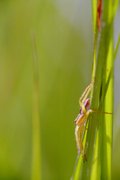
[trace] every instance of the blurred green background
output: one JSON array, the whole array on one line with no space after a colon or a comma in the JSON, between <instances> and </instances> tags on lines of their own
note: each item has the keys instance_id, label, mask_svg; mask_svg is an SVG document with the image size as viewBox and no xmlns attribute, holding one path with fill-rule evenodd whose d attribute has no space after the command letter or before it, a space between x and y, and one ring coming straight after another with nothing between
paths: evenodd
<instances>
[{"instance_id":1,"label":"blurred green background","mask_svg":"<svg viewBox=\"0 0 120 180\"><path fill-rule=\"evenodd\" d=\"M92 48L93 44L92 39L92 23L91 2L78 1L42 0L17 0L0 0L0 180L27 180L31 179L32 173L32 151L33 143L32 139L33 135L32 117L33 109L33 104L32 97L34 92L33 87L34 86L33 79L33 48L31 34L34 33L36 41L38 61L39 77L39 104L40 126L40 138L41 173L42 180L69 180L73 172L75 161L77 154L74 133L74 120L79 111L79 107L78 100L85 87L89 84L91 78L92 60Z\"/></svg>"}]
</instances>

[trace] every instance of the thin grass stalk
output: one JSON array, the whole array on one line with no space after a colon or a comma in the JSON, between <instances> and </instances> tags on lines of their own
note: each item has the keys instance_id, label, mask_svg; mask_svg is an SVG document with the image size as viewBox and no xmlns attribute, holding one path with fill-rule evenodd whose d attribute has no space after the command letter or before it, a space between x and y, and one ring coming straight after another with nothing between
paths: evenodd
<instances>
[{"instance_id":1,"label":"thin grass stalk","mask_svg":"<svg viewBox=\"0 0 120 180\"><path fill-rule=\"evenodd\" d=\"M32 178L30 179L35 180L40 180L41 178L41 165L40 148L40 123L39 106L39 75L38 64L37 51L35 39L34 35L32 40L33 48L33 109L32 126L32 135L33 139L32 148Z\"/></svg>"}]
</instances>

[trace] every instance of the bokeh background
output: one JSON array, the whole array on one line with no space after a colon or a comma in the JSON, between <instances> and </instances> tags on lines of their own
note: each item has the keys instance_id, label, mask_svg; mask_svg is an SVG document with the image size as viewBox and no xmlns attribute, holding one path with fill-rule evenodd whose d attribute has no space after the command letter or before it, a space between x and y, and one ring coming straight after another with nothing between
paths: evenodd
<instances>
[{"instance_id":1,"label":"bokeh background","mask_svg":"<svg viewBox=\"0 0 120 180\"><path fill-rule=\"evenodd\" d=\"M73 171L77 154L74 133L74 120L79 111L79 107L78 100L85 87L90 83L92 68L93 46L92 21L92 12L91 1L77 0L25 0L0 0L0 180L28 180L32 178L33 138L33 102L32 98L34 93L33 73L34 69L33 64L33 54L37 53L38 59L39 81L39 110L40 132L40 148L41 174L42 180L65 180L70 179ZM119 140L120 134L120 77L119 73L120 65L120 53L119 51L115 65L115 95L114 124L113 169L113 177L120 177L119 167L120 169L120 144ZM120 30L120 14L118 11L115 23L115 42L117 41ZM37 52L34 52L32 37L33 32L35 37Z\"/></svg>"}]
</instances>

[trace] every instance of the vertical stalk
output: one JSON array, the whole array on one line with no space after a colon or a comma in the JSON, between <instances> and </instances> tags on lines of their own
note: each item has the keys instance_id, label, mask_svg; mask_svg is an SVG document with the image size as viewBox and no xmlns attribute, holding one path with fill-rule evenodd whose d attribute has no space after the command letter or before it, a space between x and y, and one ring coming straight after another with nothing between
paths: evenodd
<instances>
[{"instance_id":1,"label":"vertical stalk","mask_svg":"<svg viewBox=\"0 0 120 180\"><path fill-rule=\"evenodd\" d=\"M113 111L113 61L113 7L112 0L102 0L102 10L101 25L101 29L99 33L96 24L96 17L93 17L94 43L93 71L92 76L92 81L94 81L94 85L92 95L91 105L91 109L96 109L100 112L108 112L112 113ZM111 164L112 142L112 115L108 115L103 113L93 113L89 118L88 127L88 131L84 139L84 143L86 151L87 157L87 162L84 163L81 156L80 157L76 169L74 177L75 180L83 179L90 180L96 179L98 180L111 179ZM97 7L96 0L92 0L93 6L93 16L96 16L95 10Z\"/></svg>"},{"instance_id":2,"label":"vertical stalk","mask_svg":"<svg viewBox=\"0 0 120 180\"><path fill-rule=\"evenodd\" d=\"M33 133L32 131L33 136L32 155L33 155L32 158L32 180L40 180L41 178L40 168L41 169L40 159L41 161L40 156L40 125L39 108L39 80L38 65L38 61L36 49L36 45L34 37L33 38L33 44L32 42L33 46L33 112L32 125Z\"/></svg>"},{"instance_id":3,"label":"vertical stalk","mask_svg":"<svg viewBox=\"0 0 120 180\"><path fill-rule=\"evenodd\" d=\"M110 1L104 1L104 6L105 10L103 15L103 19L106 23L106 27L105 32L106 35L104 43L106 43L105 49L106 53L105 58L106 62L104 68L103 67L104 75L103 82L102 95L103 95L101 99L102 108L100 108L104 111L109 112L113 112L113 65L114 61L113 52L113 18L112 20L113 7L112 0ZM103 120L101 120L101 130L100 128L101 136L101 178L104 179L111 179L111 165L112 147L112 115L108 115L110 116L104 114Z\"/></svg>"},{"instance_id":4,"label":"vertical stalk","mask_svg":"<svg viewBox=\"0 0 120 180\"><path fill-rule=\"evenodd\" d=\"M113 1L111 0L107 1L104 1L104 6L106 10L106 15L104 18L107 24L106 25L106 35L105 41L107 42L106 55L106 60L105 75L105 79L103 83L104 90L104 92L106 87L106 83L108 80L110 72L111 74L108 86L104 100L104 104L103 105L104 111L109 112L113 112L113 68L114 64L113 49L113 20L112 16L113 12ZM111 170L112 144L112 133L113 123L113 119L112 115L108 115L110 116L104 114L104 117L103 128L101 131L103 132L102 136L101 153L101 177L103 180L107 178L108 179L110 180L111 178Z\"/></svg>"}]
</instances>

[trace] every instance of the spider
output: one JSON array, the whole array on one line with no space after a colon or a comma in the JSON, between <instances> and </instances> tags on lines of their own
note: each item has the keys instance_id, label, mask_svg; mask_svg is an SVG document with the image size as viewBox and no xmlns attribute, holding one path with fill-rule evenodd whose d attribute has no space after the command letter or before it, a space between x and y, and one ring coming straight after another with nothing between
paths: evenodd
<instances>
[{"instance_id":1,"label":"spider","mask_svg":"<svg viewBox=\"0 0 120 180\"><path fill-rule=\"evenodd\" d=\"M92 110L90 107L90 98L88 98L89 95L93 87L93 83L90 83L86 88L83 93L81 97L80 98L79 102L80 106L80 111L76 119L75 120L75 135L76 141L78 152L78 154L82 154L84 160L88 160L86 158L86 156L83 145L83 140L86 128L86 124L89 116L92 112L99 112L96 110ZM103 112L101 113L108 114L113 114L108 112Z\"/></svg>"},{"instance_id":2,"label":"spider","mask_svg":"<svg viewBox=\"0 0 120 180\"><path fill-rule=\"evenodd\" d=\"M78 154L82 154L82 155L86 160L85 155L85 154L83 146L83 141L84 135L86 128L86 123L88 118L91 112L92 114L93 110L90 109L90 98L88 98L89 93L90 93L93 86L93 83L92 83L88 85L80 98L79 102L80 106L80 111L76 119L75 120L75 135L76 141L78 152Z\"/></svg>"}]
</instances>

